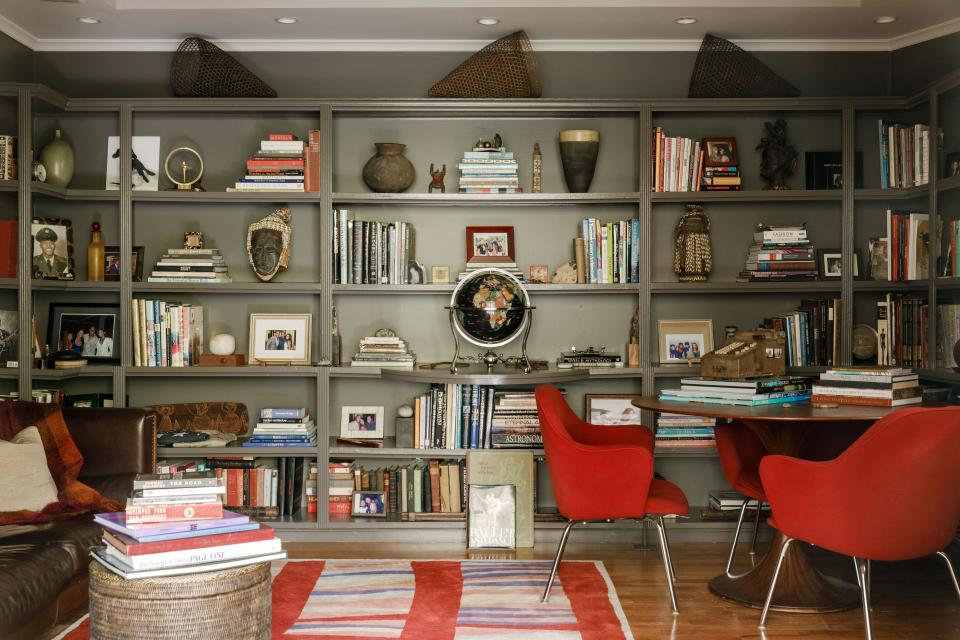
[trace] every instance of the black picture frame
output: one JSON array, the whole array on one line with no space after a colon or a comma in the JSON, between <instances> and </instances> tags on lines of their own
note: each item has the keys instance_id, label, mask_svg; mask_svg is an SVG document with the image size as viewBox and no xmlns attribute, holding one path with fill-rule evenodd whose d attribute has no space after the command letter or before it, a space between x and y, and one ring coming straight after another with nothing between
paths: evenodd
<instances>
[{"instance_id":1,"label":"black picture frame","mask_svg":"<svg viewBox=\"0 0 960 640\"><path fill-rule=\"evenodd\" d=\"M835 190L842 189L842 153L838 151L813 151L804 153L805 185L806 190ZM863 188L863 153L858 151L855 155L854 187L858 189Z\"/></svg>"},{"instance_id":2,"label":"black picture frame","mask_svg":"<svg viewBox=\"0 0 960 640\"><path fill-rule=\"evenodd\" d=\"M126 336L119 335L120 321L120 305L109 303L51 303L48 324L47 343L53 351L65 350L66 345L60 340L70 333L73 337L73 345L70 350L75 351L91 364L116 365L120 363ZM96 330L103 329L110 340L109 355L100 355L96 353L84 352L83 346L76 344L76 335L81 328L86 333L92 325Z\"/></svg>"},{"instance_id":3,"label":"black picture frame","mask_svg":"<svg viewBox=\"0 0 960 640\"><path fill-rule=\"evenodd\" d=\"M842 278L842 266L840 266L842 259L842 251L838 248L817 249L817 266L820 280L838 280ZM863 277L862 260L860 249L855 249L854 254L854 279L858 280ZM836 265L836 269L832 268Z\"/></svg>"},{"instance_id":4,"label":"black picture frame","mask_svg":"<svg viewBox=\"0 0 960 640\"><path fill-rule=\"evenodd\" d=\"M112 267L119 258L120 254L120 248L116 245L108 245L104 247L104 281L120 281L120 272ZM133 246L132 251L131 260L133 260L133 265L132 282L142 282L143 266L145 251L144 246Z\"/></svg>"}]
</instances>

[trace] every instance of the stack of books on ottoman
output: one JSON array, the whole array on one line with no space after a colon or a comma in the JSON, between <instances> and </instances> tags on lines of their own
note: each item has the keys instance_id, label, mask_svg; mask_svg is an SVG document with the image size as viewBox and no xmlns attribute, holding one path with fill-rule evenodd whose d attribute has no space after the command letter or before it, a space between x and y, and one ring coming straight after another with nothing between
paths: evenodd
<instances>
[{"instance_id":1,"label":"stack of books on ottoman","mask_svg":"<svg viewBox=\"0 0 960 640\"><path fill-rule=\"evenodd\" d=\"M831 404L888 407L897 407L922 403L922 391L917 374L912 369L891 367L847 367L830 369L821 375L818 382L813 388L812 402L820 404Z\"/></svg>"},{"instance_id":2,"label":"stack of books on ottoman","mask_svg":"<svg viewBox=\"0 0 960 640\"><path fill-rule=\"evenodd\" d=\"M316 447L316 424L307 412L306 408L262 408L260 416L260 420L254 428L251 438L242 444L243 447Z\"/></svg>"},{"instance_id":3,"label":"stack of books on ottoman","mask_svg":"<svg viewBox=\"0 0 960 640\"><path fill-rule=\"evenodd\" d=\"M727 405L755 406L771 404L787 404L808 401L811 396L812 378L797 376L772 376L763 378L731 379L707 378L703 377L685 378L681 380L681 389L669 389L660 391L660 399L669 401Z\"/></svg>"},{"instance_id":4,"label":"stack of books on ottoman","mask_svg":"<svg viewBox=\"0 0 960 640\"><path fill-rule=\"evenodd\" d=\"M213 248L171 248L164 253L156 264L148 280L150 282L175 283L228 283L233 282L219 249Z\"/></svg>"},{"instance_id":5,"label":"stack of books on ottoman","mask_svg":"<svg viewBox=\"0 0 960 640\"><path fill-rule=\"evenodd\" d=\"M124 512L97 514L93 520L104 528L103 545L92 549L92 557L110 570L126 579L179 575L219 570L284 558L286 554L272 528L250 521L249 517L224 510L222 502L226 488L212 471L186 474L138 474L134 482L134 493Z\"/></svg>"},{"instance_id":6,"label":"stack of books on ottoman","mask_svg":"<svg viewBox=\"0 0 960 640\"><path fill-rule=\"evenodd\" d=\"M359 345L359 351L352 358L352 367L385 367L407 369L413 370L415 362L415 354L409 350L408 343L394 334L393 336L372 336L361 338Z\"/></svg>"}]
</instances>

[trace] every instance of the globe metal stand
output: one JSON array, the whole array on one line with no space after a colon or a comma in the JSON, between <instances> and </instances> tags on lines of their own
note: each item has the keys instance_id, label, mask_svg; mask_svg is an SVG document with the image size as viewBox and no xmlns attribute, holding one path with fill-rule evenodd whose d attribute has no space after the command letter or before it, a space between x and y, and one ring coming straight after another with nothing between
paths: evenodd
<instances>
[{"instance_id":1,"label":"globe metal stand","mask_svg":"<svg viewBox=\"0 0 960 640\"><path fill-rule=\"evenodd\" d=\"M473 362L479 362L486 365L488 374L492 373L492 368L498 364L522 366L522 370L526 374L532 373L533 367L527 353L527 342L532 324L533 306L524 306L523 310L525 315L520 357L513 356L507 357L490 349L481 355L461 356L461 336L457 330L456 313L461 308L457 305L453 304L444 308L448 310L451 330L455 341L455 352L450 364L450 372L454 374L459 373L458 365Z\"/></svg>"}]
</instances>

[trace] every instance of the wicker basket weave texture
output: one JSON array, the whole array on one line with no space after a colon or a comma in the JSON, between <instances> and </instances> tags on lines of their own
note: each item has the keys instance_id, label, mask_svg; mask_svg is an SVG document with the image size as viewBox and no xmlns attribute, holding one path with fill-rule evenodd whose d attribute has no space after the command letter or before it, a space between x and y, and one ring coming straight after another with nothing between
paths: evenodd
<instances>
[{"instance_id":1,"label":"wicker basket weave texture","mask_svg":"<svg viewBox=\"0 0 960 640\"><path fill-rule=\"evenodd\" d=\"M443 79L432 86L428 92L428 97L443 98L540 98L541 90L538 63L531 44L524 31L517 31L489 44L466 60Z\"/></svg>"},{"instance_id":2,"label":"wicker basket weave texture","mask_svg":"<svg viewBox=\"0 0 960 640\"><path fill-rule=\"evenodd\" d=\"M751 54L725 39L708 34L703 39L691 77L688 98L744 98L767 97L798 97L801 91L774 73L770 68Z\"/></svg>"},{"instance_id":3,"label":"wicker basket weave texture","mask_svg":"<svg viewBox=\"0 0 960 640\"><path fill-rule=\"evenodd\" d=\"M179 97L277 97L276 91L227 53L212 43L197 37L188 37L180 44L174 56L171 68L171 84L174 94Z\"/></svg>"},{"instance_id":4,"label":"wicker basket weave texture","mask_svg":"<svg viewBox=\"0 0 960 640\"><path fill-rule=\"evenodd\" d=\"M169 577L125 580L93 561L90 565L90 640L209 640L215 638L228 638L232 640L269 640L271 636L271 589L270 564L266 562L228 570Z\"/></svg>"}]
</instances>

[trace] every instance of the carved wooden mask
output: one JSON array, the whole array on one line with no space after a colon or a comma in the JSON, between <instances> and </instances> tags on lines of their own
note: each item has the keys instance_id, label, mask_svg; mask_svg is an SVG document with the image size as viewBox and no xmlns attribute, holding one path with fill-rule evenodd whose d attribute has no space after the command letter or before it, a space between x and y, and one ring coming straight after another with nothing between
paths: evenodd
<instances>
[{"instance_id":1,"label":"carved wooden mask","mask_svg":"<svg viewBox=\"0 0 960 640\"><path fill-rule=\"evenodd\" d=\"M283 207L276 210L260 220L250 225L248 229L246 244L249 262L256 275L263 281L270 281L280 272L287 268L291 251L292 240L291 213L288 208Z\"/></svg>"}]
</instances>

